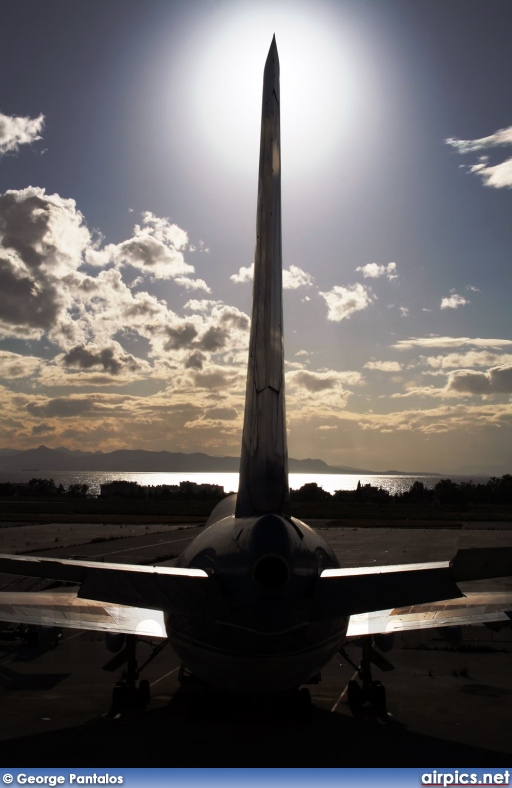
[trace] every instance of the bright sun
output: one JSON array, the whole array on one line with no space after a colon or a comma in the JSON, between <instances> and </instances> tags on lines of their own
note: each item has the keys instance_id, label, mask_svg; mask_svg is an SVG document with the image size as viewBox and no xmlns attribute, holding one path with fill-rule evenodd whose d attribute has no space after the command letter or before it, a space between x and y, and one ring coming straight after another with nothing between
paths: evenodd
<instances>
[{"instance_id":1,"label":"bright sun","mask_svg":"<svg viewBox=\"0 0 512 788\"><path fill-rule=\"evenodd\" d=\"M249 171L253 172L259 149L259 129L263 68L272 37L275 32L280 61L281 89L281 130L283 153L283 174L304 175L324 162L335 146L340 145L352 113L355 90L354 78L350 68L349 42L336 39L318 5L305 7L296 2L292 8L239 8L219 17L217 29L208 31L198 65L193 88L196 117L205 141L212 148L212 154L222 159L226 165L245 175Z\"/></svg>"}]
</instances>

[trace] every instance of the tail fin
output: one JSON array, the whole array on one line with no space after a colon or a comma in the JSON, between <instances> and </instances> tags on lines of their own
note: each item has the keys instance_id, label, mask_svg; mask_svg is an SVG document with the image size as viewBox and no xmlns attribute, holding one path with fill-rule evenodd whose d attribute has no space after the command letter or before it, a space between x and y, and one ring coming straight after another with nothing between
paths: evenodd
<instances>
[{"instance_id":1,"label":"tail fin","mask_svg":"<svg viewBox=\"0 0 512 788\"><path fill-rule=\"evenodd\" d=\"M285 513L289 510L288 461L285 411L282 286L281 192L280 117L279 61L274 35L265 66L263 91L257 215L257 232L254 269L253 302L239 488L235 515L239 517L268 512Z\"/></svg>"}]
</instances>

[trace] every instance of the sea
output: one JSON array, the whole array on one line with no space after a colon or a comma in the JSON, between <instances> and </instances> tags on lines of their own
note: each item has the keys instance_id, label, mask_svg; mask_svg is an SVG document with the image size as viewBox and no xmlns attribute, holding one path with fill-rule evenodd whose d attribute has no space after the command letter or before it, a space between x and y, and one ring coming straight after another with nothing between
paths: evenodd
<instances>
[{"instance_id":1,"label":"sea","mask_svg":"<svg viewBox=\"0 0 512 788\"><path fill-rule=\"evenodd\" d=\"M222 486L227 494L238 490L238 473L159 472L41 472L34 469L22 471L0 471L0 482L27 482L34 478L52 478L56 485L62 484L66 488L73 484L88 484L90 494L100 495L100 485L116 480L136 481L140 486L178 485L182 481L190 481L199 484L214 484ZM457 483L472 481L476 483L486 483L490 476L471 476L418 474L414 475L400 474L379 475L375 474L319 474L289 473L290 487L296 490L309 483L314 483L331 494L338 490L355 490L359 482L363 486L367 484L382 488L393 495L407 491L417 481L422 482L426 488L433 488L442 479L448 478Z\"/></svg>"}]
</instances>

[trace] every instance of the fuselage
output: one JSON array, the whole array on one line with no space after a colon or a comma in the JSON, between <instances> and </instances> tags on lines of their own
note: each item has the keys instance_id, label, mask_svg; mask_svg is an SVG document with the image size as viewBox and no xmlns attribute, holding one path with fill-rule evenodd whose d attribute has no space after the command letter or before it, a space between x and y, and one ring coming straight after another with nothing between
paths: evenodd
<instances>
[{"instance_id":1,"label":"fuselage","mask_svg":"<svg viewBox=\"0 0 512 788\"><path fill-rule=\"evenodd\" d=\"M236 495L216 507L205 529L179 557L176 566L205 570L215 585L207 607L185 614L168 614L166 623L168 635L173 647L194 675L211 685L222 689L252 692L294 689L317 674L339 647L347 629L348 618L319 619L314 613L313 594L322 569L339 567L335 555L318 533L298 519L274 514L237 518L234 513Z\"/></svg>"}]
</instances>

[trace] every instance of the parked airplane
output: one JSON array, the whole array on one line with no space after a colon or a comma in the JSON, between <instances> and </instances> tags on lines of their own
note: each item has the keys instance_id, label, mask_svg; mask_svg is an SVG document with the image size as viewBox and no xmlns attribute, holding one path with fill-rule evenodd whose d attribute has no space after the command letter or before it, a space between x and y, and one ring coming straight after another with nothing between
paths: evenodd
<instances>
[{"instance_id":1,"label":"parked airplane","mask_svg":"<svg viewBox=\"0 0 512 788\"><path fill-rule=\"evenodd\" d=\"M456 584L462 581L512 575L512 549L459 550L452 561L342 569L330 547L313 529L290 515L284 389L282 316L280 103L278 54L274 37L264 70L253 304L239 487L237 495L229 496L216 506L201 534L185 549L173 567L128 565L22 556L0 555L0 572L72 582L79 591L59 590L34 593L0 593L0 620L105 631L113 650L126 638L127 675L114 691L114 707L138 698L143 705L149 701L149 683L139 683L135 651L137 637L150 636L170 642L188 671L212 687L245 692L293 690L315 678L348 638L363 637L363 655L360 671L362 686L352 681L349 689L352 708L371 702L382 711L386 705L382 685L371 678L370 661L385 661L373 647L373 635L414 628L452 626L462 623L510 622L511 595L481 594L465 597Z\"/></svg>"}]
</instances>

